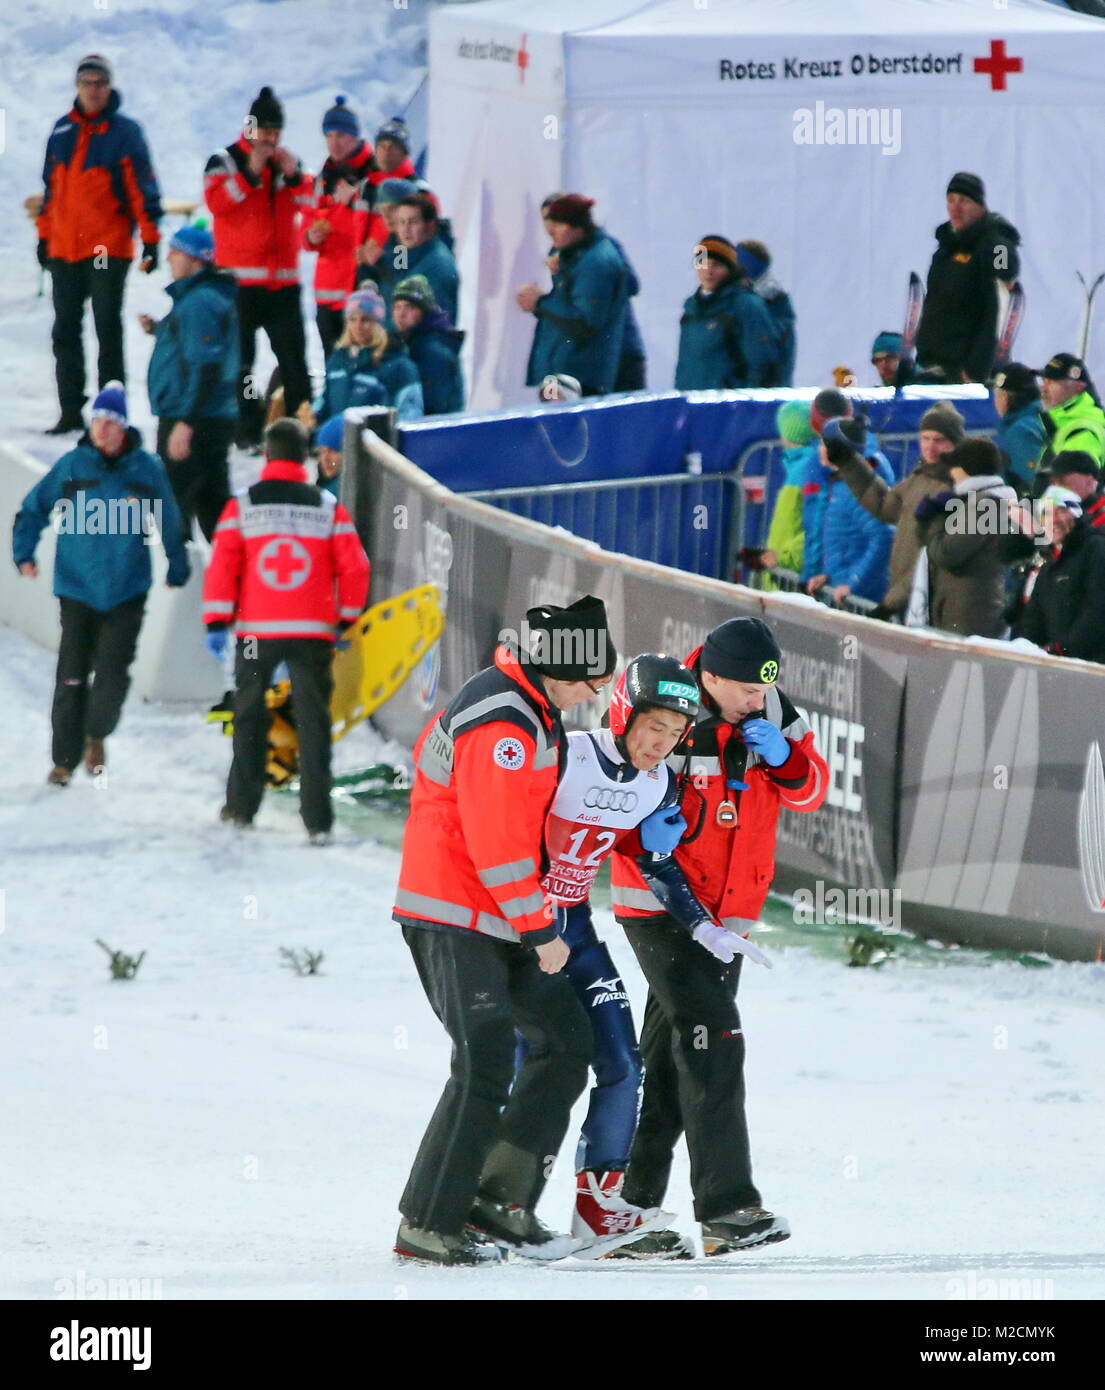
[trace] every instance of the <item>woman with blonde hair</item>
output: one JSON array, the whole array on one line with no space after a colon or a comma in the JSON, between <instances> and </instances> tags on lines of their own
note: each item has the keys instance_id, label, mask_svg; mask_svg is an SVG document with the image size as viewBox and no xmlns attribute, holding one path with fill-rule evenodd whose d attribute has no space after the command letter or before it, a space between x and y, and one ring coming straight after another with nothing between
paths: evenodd
<instances>
[{"instance_id":1,"label":"woman with blonde hair","mask_svg":"<svg viewBox=\"0 0 1105 1390\"><path fill-rule=\"evenodd\" d=\"M384 405L395 409L400 420L420 418L424 410L421 384L417 368L400 340L386 328L387 309L383 299L373 287L365 287L350 295L345 305L345 326L336 348L327 360L324 388L314 408L319 425L348 408L370 405Z\"/></svg>"}]
</instances>

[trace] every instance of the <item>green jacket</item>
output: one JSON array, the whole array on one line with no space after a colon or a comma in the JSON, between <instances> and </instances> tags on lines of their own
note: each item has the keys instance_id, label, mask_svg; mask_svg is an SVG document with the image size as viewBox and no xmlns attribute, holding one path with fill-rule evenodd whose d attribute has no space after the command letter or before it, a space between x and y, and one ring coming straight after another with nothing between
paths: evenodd
<instances>
[{"instance_id":1,"label":"green jacket","mask_svg":"<svg viewBox=\"0 0 1105 1390\"><path fill-rule=\"evenodd\" d=\"M1100 466L1105 465L1105 412L1095 404L1088 391L1081 391L1057 407L1042 412L1042 418L1049 437L1048 446L1039 466L1041 471L1049 469L1051 457L1064 450L1082 450L1091 454Z\"/></svg>"}]
</instances>

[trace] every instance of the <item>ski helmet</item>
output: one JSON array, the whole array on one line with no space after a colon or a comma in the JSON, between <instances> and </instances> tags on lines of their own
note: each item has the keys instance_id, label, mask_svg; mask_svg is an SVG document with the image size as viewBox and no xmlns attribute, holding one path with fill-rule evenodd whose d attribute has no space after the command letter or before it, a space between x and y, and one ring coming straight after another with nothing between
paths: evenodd
<instances>
[{"instance_id":1,"label":"ski helmet","mask_svg":"<svg viewBox=\"0 0 1105 1390\"><path fill-rule=\"evenodd\" d=\"M609 727L621 752L625 755L624 740L635 716L646 709L657 707L668 709L687 716L688 726L694 722L700 707L700 691L694 673L678 659L664 654L644 653L631 659L614 685L609 711Z\"/></svg>"}]
</instances>

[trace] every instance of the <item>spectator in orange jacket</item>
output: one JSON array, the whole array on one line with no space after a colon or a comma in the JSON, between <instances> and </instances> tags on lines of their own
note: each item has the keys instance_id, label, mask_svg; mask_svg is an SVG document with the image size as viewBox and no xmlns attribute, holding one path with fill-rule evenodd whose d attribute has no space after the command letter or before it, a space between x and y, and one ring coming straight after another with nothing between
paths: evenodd
<instances>
[{"instance_id":1,"label":"spectator in orange jacket","mask_svg":"<svg viewBox=\"0 0 1105 1390\"><path fill-rule=\"evenodd\" d=\"M258 388L253 371L257 330L265 330L279 366L287 415L292 415L311 397L299 286L299 219L313 203L311 178L294 154L279 143L284 124L284 110L271 88L265 86L251 106L243 134L233 145L212 155L205 169L205 200L214 217L216 264L233 272L239 283L238 305L240 354L238 443L241 447L256 448L260 441L264 415L264 392Z\"/></svg>"},{"instance_id":2,"label":"spectator in orange jacket","mask_svg":"<svg viewBox=\"0 0 1105 1390\"><path fill-rule=\"evenodd\" d=\"M54 317L52 339L61 418L47 433L62 434L84 430L82 409L86 400L83 325L85 302L90 299L98 343L98 382L101 389L110 381L125 382L122 306L126 274L134 254L134 233L137 228L142 240L141 269L148 274L157 267L161 206L158 186L141 126L120 114L121 94L113 88L109 60L95 54L83 58L77 66L77 94L72 109L56 122L47 142L43 174L45 189L42 208L36 223L39 264L51 271Z\"/></svg>"},{"instance_id":3,"label":"spectator in orange jacket","mask_svg":"<svg viewBox=\"0 0 1105 1390\"><path fill-rule=\"evenodd\" d=\"M322 128L329 154L314 184L314 206L304 220L304 246L318 252L314 280L317 324L325 356L329 358L344 328L343 306L355 287L356 252L373 230L386 240L381 219L372 217L366 196L368 175L375 169L372 147L360 137L359 121L341 94L323 118Z\"/></svg>"},{"instance_id":4,"label":"spectator in orange jacket","mask_svg":"<svg viewBox=\"0 0 1105 1390\"><path fill-rule=\"evenodd\" d=\"M221 819L242 828L250 825L263 797L269 716L264 697L278 664L288 663L300 753L301 813L312 845L329 843L331 825L330 784L332 657L334 645L365 609L370 565L348 514L332 495L307 481L307 433L296 419L279 419L265 430L265 463L259 482L229 501L215 529L214 545L204 584L204 618L209 652L220 662L225 656L232 622L237 635L233 757Z\"/></svg>"}]
</instances>

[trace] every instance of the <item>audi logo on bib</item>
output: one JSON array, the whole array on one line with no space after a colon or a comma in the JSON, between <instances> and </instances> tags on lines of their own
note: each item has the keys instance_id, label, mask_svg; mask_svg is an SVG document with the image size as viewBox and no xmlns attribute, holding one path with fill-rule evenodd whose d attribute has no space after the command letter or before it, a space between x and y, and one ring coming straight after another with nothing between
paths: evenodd
<instances>
[{"instance_id":1,"label":"audi logo on bib","mask_svg":"<svg viewBox=\"0 0 1105 1390\"><path fill-rule=\"evenodd\" d=\"M635 809L638 801L637 793L628 789L623 790L605 787L590 787L584 797L584 806L589 808L630 812Z\"/></svg>"}]
</instances>

